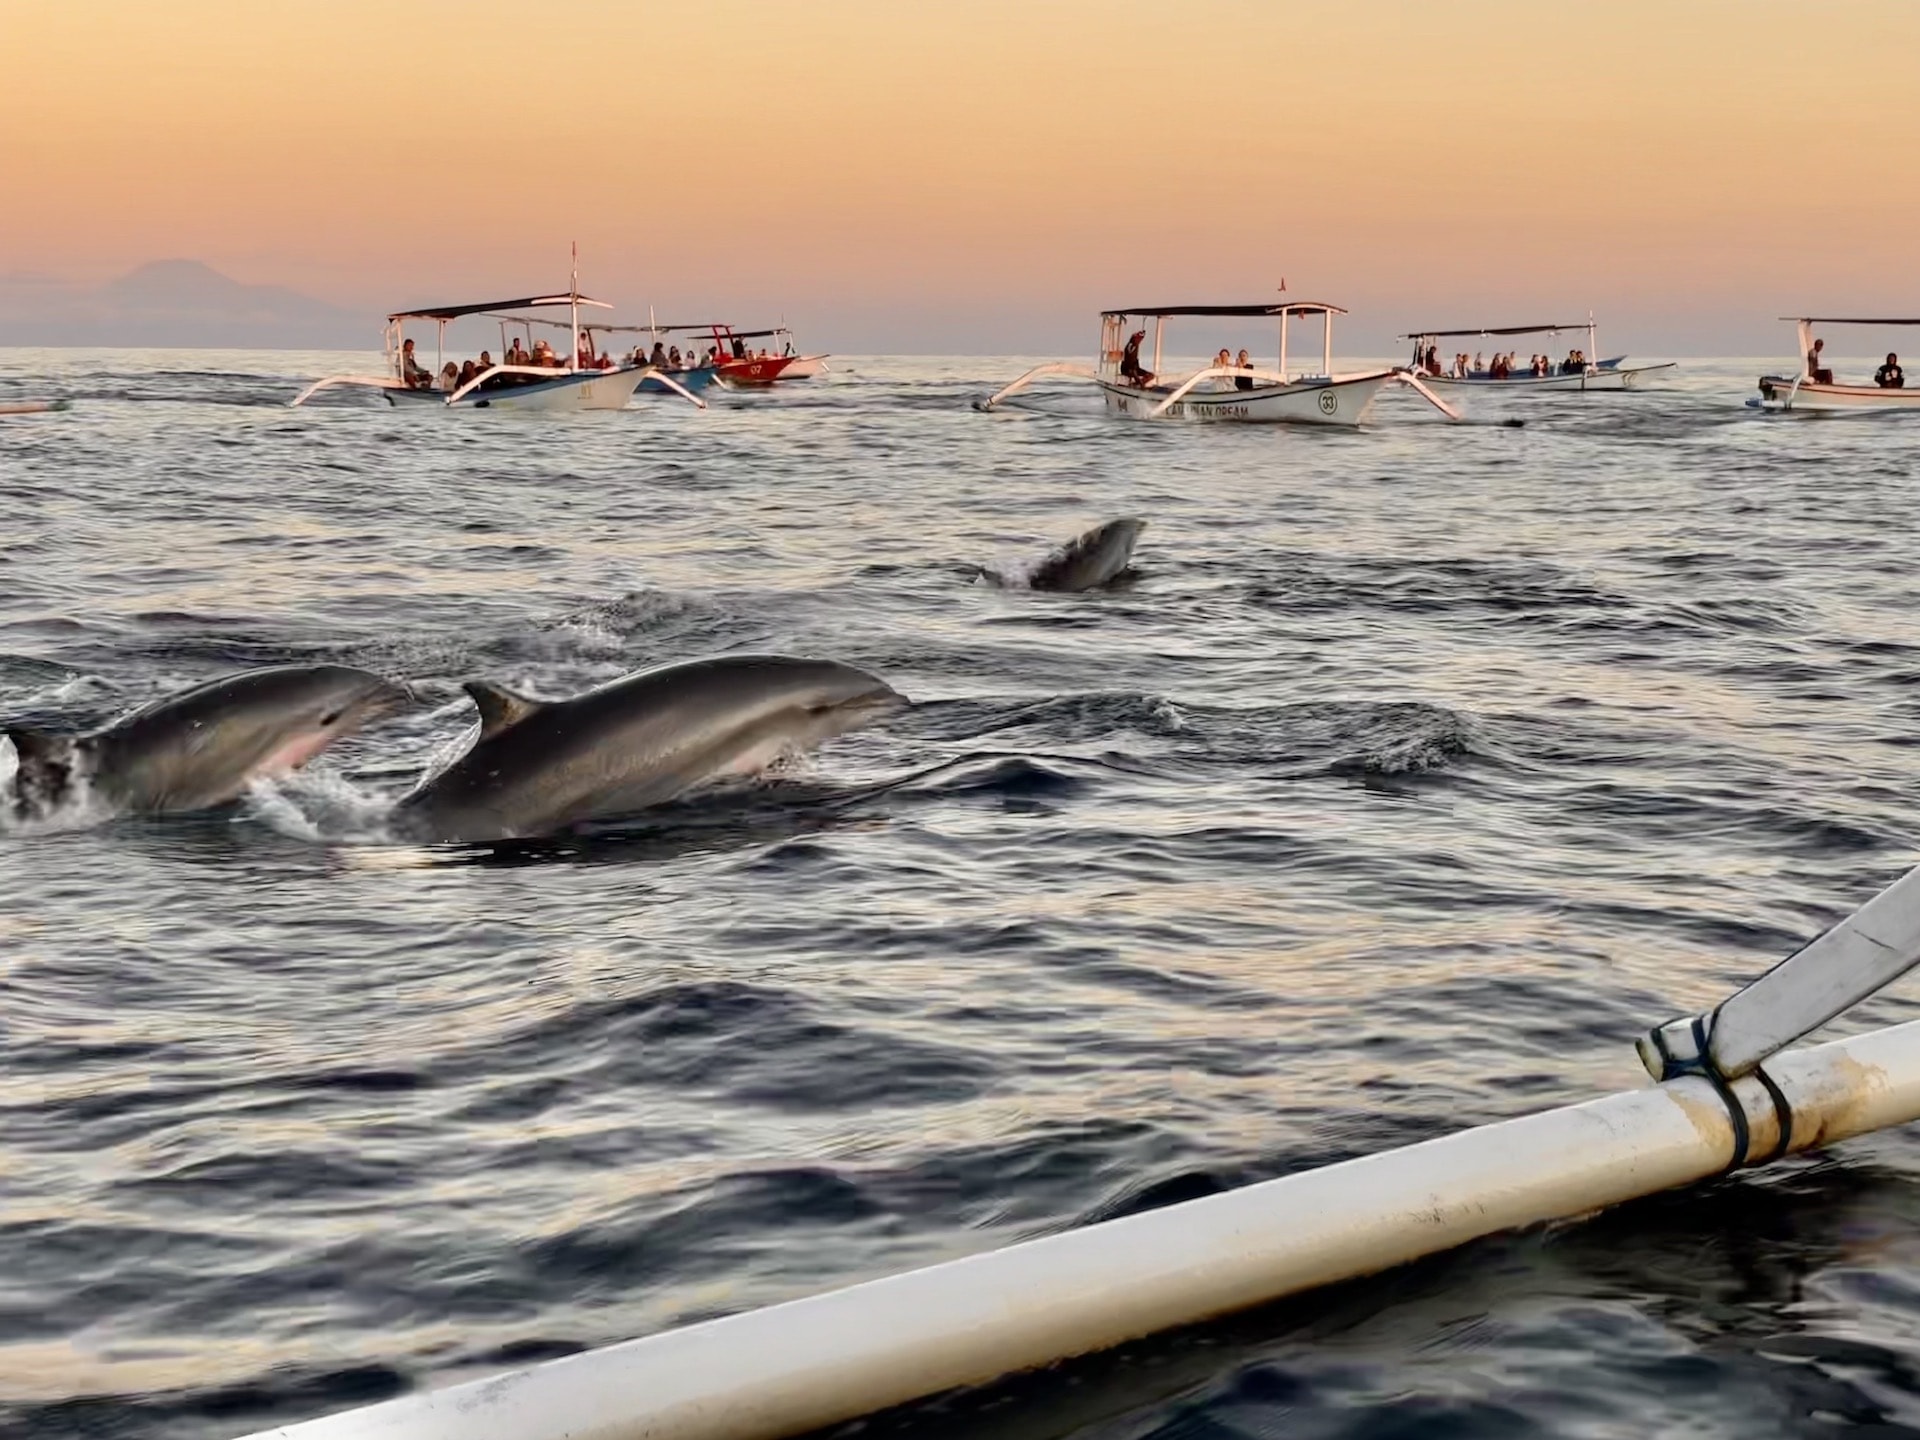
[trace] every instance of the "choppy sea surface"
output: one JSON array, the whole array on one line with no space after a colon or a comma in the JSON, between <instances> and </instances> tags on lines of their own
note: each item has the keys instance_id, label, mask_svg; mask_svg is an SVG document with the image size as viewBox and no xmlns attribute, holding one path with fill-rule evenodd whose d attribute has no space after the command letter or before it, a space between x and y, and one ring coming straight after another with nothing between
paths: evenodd
<instances>
[{"instance_id":1,"label":"choppy sea surface","mask_svg":"<svg viewBox=\"0 0 1920 1440\"><path fill-rule=\"evenodd\" d=\"M1058 390L994 416L968 405L1025 361L853 358L790 390L555 419L392 411L368 395L288 410L301 383L365 358L287 353L0 351L0 397L71 396L70 413L0 421L0 717L79 730L178 688L255 664L339 660L407 679L426 701L217 815L0 832L0 1434L216 1440L1643 1083L1631 1042L1645 1026L1721 997L1904 870L1920 833L1920 657L1914 527L1920 423L1769 419L1742 409L1760 362L1688 362L1649 393L1487 398L1475 413L1525 428L1450 428L1410 395L1388 396L1364 432L1131 424ZM1920 1435L1920 1144L1898 1132L1549 1230L1498 1239L1380 1277L873 1422L867 1434L1222 1440L1246 1437ZM918 704L745 793L680 804L623 834L503 849L406 847L383 833L384 809L470 729L469 677L559 697L653 664L730 650L805 652L871 668ZM1069 596L974 584L970 564L1016 567L1090 524L1123 514L1148 520L1130 586ZM1847 1021L1858 1028L1915 1014L1908 986Z\"/></svg>"}]
</instances>

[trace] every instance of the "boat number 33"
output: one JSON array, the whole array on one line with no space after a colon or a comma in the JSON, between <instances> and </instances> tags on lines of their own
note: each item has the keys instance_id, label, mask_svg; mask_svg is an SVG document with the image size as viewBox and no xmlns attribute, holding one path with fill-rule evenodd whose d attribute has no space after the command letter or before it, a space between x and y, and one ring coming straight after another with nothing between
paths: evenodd
<instances>
[{"instance_id":1,"label":"boat number 33","mask_svg":"<svg viewBox=\"0 0 1920 1440\"><path fill-rule=\"evenodd\" d=\"M1322 413L1329 415L1335 414L1338 407L1338 398L1336 392L1327 389L1318 396L1318 406Z\"/></svg>"}]
</instances>

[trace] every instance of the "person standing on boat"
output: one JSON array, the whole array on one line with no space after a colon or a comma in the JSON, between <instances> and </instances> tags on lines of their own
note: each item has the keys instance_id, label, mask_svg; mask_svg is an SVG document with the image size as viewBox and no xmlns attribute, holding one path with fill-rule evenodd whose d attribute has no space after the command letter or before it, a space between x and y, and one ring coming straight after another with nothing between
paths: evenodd
<instances>
[{"instance_id":1,"label":"person standing on boat","mask_svg":"<svg viewBox=\"0 0 1920 1440\"><path fill-rule=\"evenodd\" d=\"M1254 381L1251 375L1242 375L1234 377L1234 385L1237 390L1244 391L1251 391L1254 387ZM1250 371L1254 368L1248 351L1243 348L1239 351L1237 362L1238 368L1244 371Z\"/></svg>"},{"instance_id":2,"label":"person standing on boat","mask_svg":"<svg viewBox=\"0 0 1920 1440\"><path fill-rule=\"evenodd\" d=\"M1875 384L1881 388L1904 388L1904 375L1896 353L1888 352L1885 363L1875 372Z\"/></svg>"},{"instance_id":3,"label":"person standing on boat","mask_svg":"<svg viewBox=\"0 0 1920 1440\"><path fill-rule=\"evenodd\" d=\"M1806 357L1806 365L1808 376L1814 383L1829 384L1834 383L1833 372L1826 366L1823 352L1824 348L1824 339L1816 339Z\"/></svg>"},{"instance_id":4,"label":"person standing on boat","mask_svg":"<svg viewBox=\"0 0 1920 1440\"><path fill-rule=\"evenodd\" d=\"M1139 388L1152 383L1155 378L1154 374L1143 369L1139 356L1140 346L1145 337L1145 330L1134 331L1125 345L1120 364L1120 372L1123 378Z\"/></svg>"}]
</instances>

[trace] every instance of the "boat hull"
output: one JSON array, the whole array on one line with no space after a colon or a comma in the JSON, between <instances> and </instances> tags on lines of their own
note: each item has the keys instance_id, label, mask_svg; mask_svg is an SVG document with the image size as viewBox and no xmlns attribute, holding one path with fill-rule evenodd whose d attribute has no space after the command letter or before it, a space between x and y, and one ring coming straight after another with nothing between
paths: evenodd
<instances>
[{"instance_id":1,"label":"boat hull","mask_svg":"<svg viewBox=\"0 0 1920 1440\"><path fill-rule=\"evenodd\" d=\"M716 366L702 366L693 368L660 372L690 393L697 394L706 389L716 378ZM651 395L670 395L675 393L656 376L649 376L640 383L635 393Z\"/></svg>"},{"instance_id":2,"label":"boat hull","mask_svg":"<svg viewBox=\"0 0 1920 1440\"><path fill-rule=\"evenodd\" d=\"M1347 426L1363 424L1381 390L1396 378L1390 370L1331 380L1314 380L1282 386L1265 385L1249 390L1192 389L1156 418L1239 423L1284 423ZM1097 381L1109 412L1140 418L1154 418L1151 413L1173 392L1167 387L1132 387L1102 378Z\"/></svg>"},{"instance_id":3,"label":"boat hull","mask_svg":"<svg viewBox=\"0 0 1920 1440\"><path fill-rule=\"evenodd\" d=\"M829 369L826 355L796 356L779 377L784 380L794 380L815 378L826 373Z\"/></svg>"},{"instance_id":4,"label":"boat hull","mask_svg":"<svg viewBox=\"0 0 1920 1440\"><path fill-rule=\"evenodd\" d=\"M557 412L624 409L640 381L642 370L631 368L556 374L555 379L477 389L448 407L445 392L434 390L390 389L382 391L391 406L432 404L451 409L492 409L510 411Z\"/></svg>"},{"instance_id":5,"label":"boat hull","mask_svg":"<svg viewBox=\"0 0 1920 1440\"><path fill-rule=\"evenodd\" d=\"M718 368L718 379L724 385L736 388L746 388L770 385L783 378L798 356L769 356L762 358L726 359Z\"/></svg>"},{"instance_id":6,"label":"boat hull","mask_svg":"<svg viewBox=\"0 0 1920 1440\"><path fill-rule=\"evenodd\" d=\"M1856 413L1882 411L1920 413L1920 389L1885 389L1875 386L1860 386L1800 381L1796 387L1794 377L1764 376L1758 382L1761 408L1786 412L1825 413Z\"/></svg>"}]
</instances>

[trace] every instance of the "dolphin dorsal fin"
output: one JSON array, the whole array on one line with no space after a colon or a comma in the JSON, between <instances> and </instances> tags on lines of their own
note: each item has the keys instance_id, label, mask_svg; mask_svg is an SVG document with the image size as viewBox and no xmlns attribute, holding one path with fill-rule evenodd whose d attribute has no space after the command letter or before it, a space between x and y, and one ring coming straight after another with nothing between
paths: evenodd
<instances>
[{"instance_id":1,"label":"dolphin dorsal fin","mask_svg":"<svg viewBox=\"0 0 1920 1440\"><path fill-rule=\"evenodd\" d=\"M517 694L491 682L470 680L462 686L474 701L479 711L481 722L480 739L484 741L510 728L543 707L544 702Z\"/></svg>"}]
</instances>

